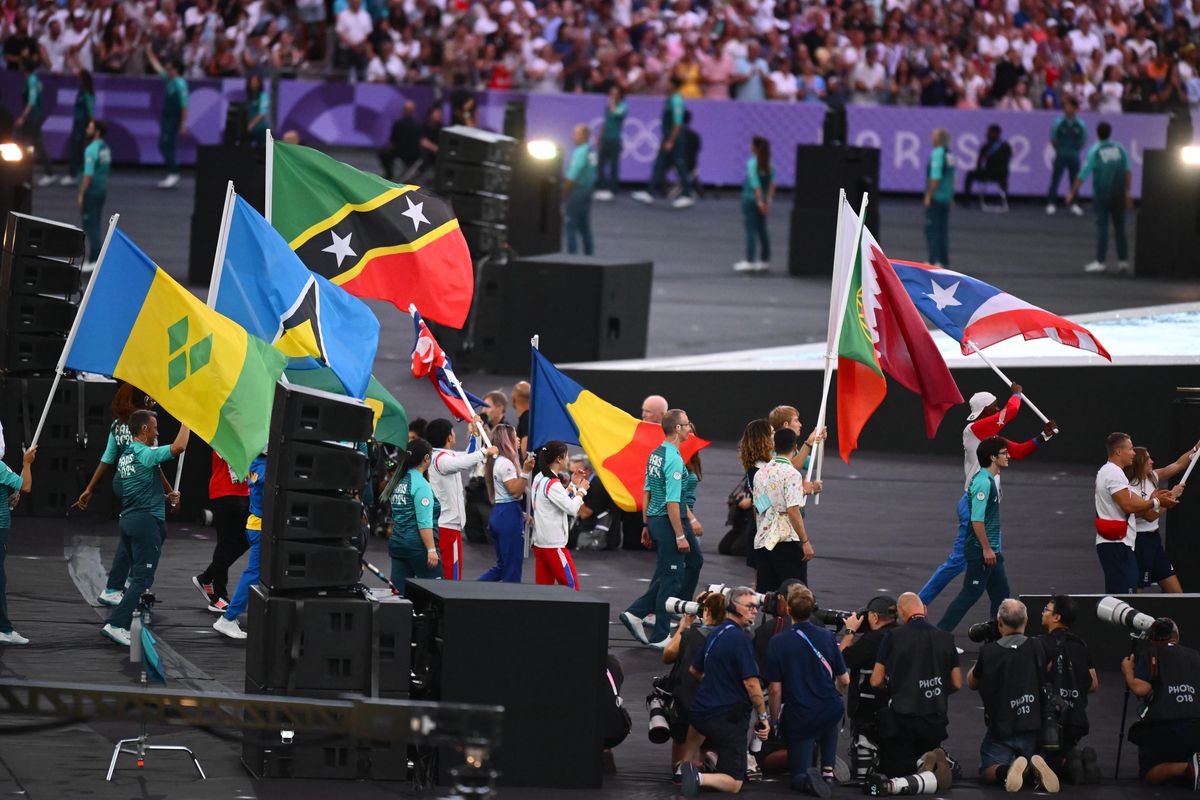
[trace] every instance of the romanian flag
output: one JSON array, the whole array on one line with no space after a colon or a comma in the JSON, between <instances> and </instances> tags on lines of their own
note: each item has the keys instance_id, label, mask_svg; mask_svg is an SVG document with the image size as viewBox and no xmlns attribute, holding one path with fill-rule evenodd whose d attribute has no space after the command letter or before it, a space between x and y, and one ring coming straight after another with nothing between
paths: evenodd
<instances>
[{"instance_id":1,"label":"romanian flag","mask_svg":"<svg viewBox=\"0 0 1200 800\"><path fill-rule=\"evenodd\" d=\"M113 230L101 263L97 265L79 311L75 336L64 360L67 368L115 377L139 387L225 459L237 475L245 475L250 464L267 442L275 385L288 360L283 353L205 305L150 260L119 230Z\"/></svg>"},{"instance_id":2,"label":"romanian flag","mask_svg":"<svg viewBox=\"0 0 1200 800\"><path fill-rule=\"evenodd\" d=\"M884 253L844 199L838 235L846 244L838 248L848 262L836 266L846 293L845 311L838 342L837 401L838 442L840 455L848 462L851 452L857 448L859 433L887 394L886 374L922 398L927 434L932 439L947 409L964 401L926 326Z\"/></svg>"},{"instance_id":3,"label":"romanian flag","mask_svg":"<svg viewBox=\"0 0 1200 800\"><path fill-rule=\"evenodd\" d=\"M390 444L403 449L408 445L408 419L403 405L372 375L367 386L363 402L371 408L374 413L373 439ZM306 387L343 395L347 394L339 378L328 368L312 369L287 369L286 376L289 381Z\"/></svg>"},{"instance_id":4,"label":"romanian flag","mask_svg":"<svg viewBox=\"0 0 1200 800\"><path fill-rule=\"evenodd\" d=\"M475 287L471 256L450 204L422 188L394 184L340 162L310 148L271 141L270 161L271 223L307 267L357 297L385 300L404 310L414 303L432 320L459 329L466 320Z\"/></svg>"},{"instance_id":5,"label":"romanian flag","mask_svg":"<svg viewBox=\"0 0 1200 800\"><path fill-rule=\"evenodd\" d=\"M531 385L530 448L539 448L551 439L582 446L609 495L618 506L627 511L638 510L642 504L647 458L665 440L661 425L641 421L605 401L566 376L535 349L533 355ZM693 435L679 448L685 461L710 443Z\"/></svg>"}]
</instances>

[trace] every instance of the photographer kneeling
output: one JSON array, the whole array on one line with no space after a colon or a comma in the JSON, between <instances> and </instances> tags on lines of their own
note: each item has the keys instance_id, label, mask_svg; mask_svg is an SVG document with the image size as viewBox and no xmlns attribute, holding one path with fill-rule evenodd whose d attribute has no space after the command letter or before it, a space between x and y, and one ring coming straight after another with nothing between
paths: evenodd
<instances>
[{"instance_id":1,"label":"photographer kneeling","mask_svg":"<svg viewBox=\"0 0 1200 800\"><path fill-rule=\"evenodd\" d=\"M1074 784L1095 784L1101 780L1096 751L1091 747L1077 747L1090 730L1087 710L1088 695L1098 690L1098 677L1085 642L1070 630L1077 618L1077 604L1069 595L1053 595L1043 609L1041 621L1047 633L1037 638L1044 661L1043 681L1051 697L1058 696L1059 749L1057 754L1046 753L1047 761L1066 782Z\"/></svg>"},{"instance_id":2,"label":"photographer kneeling","mask_svg":"<svg viewBox=\"0 0 1200 800\"><path fill-rule=\"evenodd\" d=\"M980 746L980 776L984 783L1003 784L1008 792L1018 792L1024 785L1027 771L1032 771L1031 777L1050 793L1059 792L1059 779L1037 751L1042 720L1042 665L1038 644L1024 635L1028 619L1027 608L1020 601L1009 598L1001 603L996 619L1000 637L982 645L977 662L968 674L968 686L981 694L987 731Z\"/></svg>"},{"instance_id":3,"label":"photographer kneeling","mask_svg":"<svg viewBox=\"0 0 1200 800\"><path fill-rule=\"evenodd\" d=\"M1161 784L1183 780L1194 790L1200 789L1200 705L1196 699L1200 676L1200 652L1179 645L1179 628L1170 618L1159 618L1149 630L1149 645L1136 659L1132 654L1123 660L1121 667L1131 693L1145 701L1141 720L1129 730L1129 740L1138 746L1139 776L1149 784Z\"/></svg>"},{"instance_id":4,"label":"photographer kneeling","mask_svg":"<svg viewBox=\"0 0 1200 800\"><path fill-rule=\"evenodd\" d=\"M730 592L725 622L709 633L704 649L699 652L690 668L692 675L701 681L691 704L691 727L688 733L686 758L681 766L682 791L685 796L695 796L702 786L729 793L739 793L746 775L748 710L751 705L757 714L755 733L760 740L766 740L769 729L767 712L751 641L745 630L752 622L759 608L754 591L746 587L738 587ZM701 775L694 763L702 740L718 755L715 771Z\"/></svg>"},{"instance_id":5,"label":"photographer kneeling","mask_svg":"<svg viewBox=\"0 0 1200 800\"><path fill-rule=\"evenodd\" d=\"M952 770L941 744L948 736L948 695L962 688L962 676L952 634L936 628L926 620L926 608L917 595L911 592L900 595L897 607L902 624L887 633L880 647L869 685L876 690L888 688L891 704L878 715L880 755L879 774L872 776L866 790L869 794L880 796L903 794L931 794L949 789L952 782ZM919 761L918 773L909 774Z\"/></svg>"},{"instance_id":6,"label":"photographer kneeling","mask_svg":"<svg viewBox=\"0 0 1200 800\"><path fill-rule=\"evenodd\" d=\"M790 630L771 639L768 649L765 677L769 684L771 717L781 728L786 742L792 789L827 798L832 794L839 727L844 708L842 693L850 681L832 632L809 621L816 604L812 593L804 584L789 587L787 598L788 611L793 623ZM821 769L813 766L814 746L819 746Z\"/></svg>"},{"instance_id":7,"label":"photographer kneeling","mask_svg":"<svg viewBox=\"0 0 1200 800\"><path fill-rule=\"evenodd\" d=\"M673 666L662 687L673 696L668 716L670 736L672 741L671 760L674 781L681 781L681 764L687 755L686 741L690 722L690 707L700 682L690 671L690 666L704 648L709 633L726 621L726 599L721 593L704 591L695 600L702 605L700 617L684 613L674 633L663 649L662 662Z\"/></svg>"},{"instance_id":8,"label":"photographer kneeling","mask_svg":"<svg viewBox=\"0 0 1200 800\"><path fill-rule=\"evenodd\" d=\"M881 644L887 632L897 627L897 605L894 599L884 596L877 596L868 602L864 615L854 614L846 618L839 645L845 664L850 673L850 684L847 696L847 711L851 728L851 769L854 780L862 784L876 765L878 755L877 715L888 705L887 688L875 689L869 683Z\"/></svg>"}]
</instances>

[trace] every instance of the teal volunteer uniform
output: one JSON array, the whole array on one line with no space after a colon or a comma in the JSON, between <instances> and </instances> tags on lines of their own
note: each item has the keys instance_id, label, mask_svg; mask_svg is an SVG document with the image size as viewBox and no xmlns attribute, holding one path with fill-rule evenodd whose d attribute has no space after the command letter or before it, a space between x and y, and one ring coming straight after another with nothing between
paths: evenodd
<instances>
[{"instance_id":1,"label":"teal volunteer uniform","mask_svg":"<svg viewBox=\"0 0 1200 800\"><path fill-rule=\"evenodd\" d=\"M264 89L255 97L249 98L251 107L247 110L251 119L262 116L260 120L249 132L250 143L255 146L261 146L265 145L266 132L270 126L270 94Z\"/></svg>"},{"instance_id":2,"label":"teal volunteer uniform","mask_svg":"<svg viewBox=\"0 0 1200 800\"><path fill-rule=\"evenodd\" d=\"M767 170L760 169L757 157L751 156L746 163L746 175L743 183L741 197L741 206L745 230L745 249L746 261L751 263L760 262L766 265L770 260L770 244L767 226L767 217L759 209L757 196L761 195L765 200L775 179L773 166Z\"/></svg>"},{"instance_id":3,"label":"teal volunteer uniform","mask_svg":"<svg viewBox=\"0 0 1200 800\"><path fill-rule=\"evenodd\" d=\"M993 476L987 469L979 469L972 478L968 491L972 529L966 538L964 550L966 565L963 588L950 604L937 627L946 631L952 631L986 591L991 603L990 618L994 619L1003 600L1009 597L1009 588L1001 550L1000 505L1001 495L998 476ZM983 522L989 546L996 555L996 563L992 566L985 565L983 547L974 533L973 524Z\"/></svg>"},{"instance_id":4,"label":"teal volunteer uniform","mask_svg":"<svg viewBox=\"0 0 1200 800\"><path fill-rule=\"evenodd\" d=\"M1068 188L1072 185L1080 170L1080 155L1087 140L1087 131L1084 123L1077 115L1073 120L1062 114L1052 125L1049 137L1055 153L1052 171L1052 176L1047 195L1047 203L1050 207L1056 204L1058 196L1058 187L1064 170L1068 176Z\"/></svg>"},{"instance_id":5,"label":"teal volunteer uniform","mask_svg":"<svg viewBox=\"0 0 1200 800\"><path fill-rule=\"evenodd\" d=\"M84 155L87 144L87 129L88 125L95 115L95 97L93 93L85 91L82 87L77 91L73 109L72 126L69 142L69 174L73 179L79 175L83 165Z\"/></svg>"},{"instance_id":6,"label":"teal volunteer uniform","mask_svg":"<svg viewBox=\"0 0 1200 800\"><path fill-rule=\"evenodd\" d=\"M20 474L14 472L4 463L0 461L0 633L9 634L14 631L8 613L6 591L6 557L11 525L11 516L9 506L9 501L12 494L21 490L23 481Z\"/></svg>"},{"instance_id":7,"label":"teal volunteer uniform","mask_svg":"<svg viewBox=\"0 0 1200 800\"><path fill-rule=\"evenodd\" d=\"M1106 261L1108 238L1108 224L1110 217L1114 228L1118 261L1128 261L1128 246L1125 227L1126 189L1126 173L1131 171L1130 160L1125 147L1110 138L1097 142L1088 150L1083 167L1078 176L1081 182L1091 177L1093 181L1093 205L1096 221L1096 261L1102 264Z\"/></svg>"},{"instance_id":8,"label":"teal volunteer uniform","mask_svg":"<svg viewBox=\"0 0 1200 800\"><path fill-rule=\"evenodd\" d=\"M590 142L577 145L571 156L566 173L566 180L573 182L566 201L566 236L568 253L575 254L578 248L578 240L581 238L584 255L593 255L594 245L590 218L593 192L597 173L597 158Z\"/></svg>"},{"instance_id":9,"label":"teal volunteer uniform","mask_svg":"<svg viewBox=\"0 0 1200 800\"><path fill-rule=\"evenodd\" d=\"M420 535L420 529L432 530L436 551L438 530L437 521L440 516L440 505L426 477L416 470L409 470L398 482L390 499L393 523L393 528L388 547L392 565L390 578L393 584L403 592L406 579L410 577L434 579L440 578L442 574L441 566L428 567L427 562L427 548Z\"/></svg>"},{"instance_id":10,"label":"teal volunteer uniform","mask_svg":"<svg viewBox=\"0 0 1200 800\"><path fill-rule=\"evenodd\" d=\"M682 96L676 88L665 100L661 122L661 143L653 167L651 181L646 190L653 196L663 193L665 179L667 170L673 167L679 176L682 196L690 198L692 191L686 160L684 129L685 108ZM675 141L669 152L665 146L673 131L675 132Z\"/></svg>"},{"instance_id":11,"label":"teal volunteer uniform","mask_svg":"<svg viewBox=\"0 0 1200 800\"><path fill-rule=\"evenodd\" d=\"M120 518L121 539L119 546L126 548L130 564L130 583L120 604L114 610L106 622L114 627L128 630L135 610L143 593L152 587L166 533L166 502L159 472L159 466L173 458L170 445L150 447L137 440L131 442L118 462L117 471L122 483L122 498L123 506Z\"/></svg>"},{"instance_id":12,"label":"teal volunteer uniform","mask_svg":"<svg viewBox=\"0 0 1200 800\"><path fill-rule=\"evenodd\" d=\"M44 143L42 128L45 118L43 99L43 85L36 73L32 72L25 78L22 97L23 107L31 109L24 120L18 133L22 139L34 149L35 157L39 160L46 175L50 175L52 171L50 159Z\"/></svg>"},{"instance_id":13,"label":"teal volunteer uniform","mask_svg":"<svg viewBox=\"0 0 1200 800\"><path fill-rule=\"evenodd\" d=\"M175 174L179 172L176 156L176 148L177 138L182 124L183 112L188 106L189 98L187 81L181 76L171 77L165 72L159 73L164 81L164 93L160 124L160 132L159 147L169 174Z\"/></svg>"},{"instance_id":14,"label":"teal volunteer uniform","mask_svg":"<svg viewBox=\"0 0 1200 800\"><path fill-rule=\"evenodd\" d=\"M671 616L665 610L666 600L671 597L684 597L683 592L688 582L694 587L693 570L697 580L703 560L686 515L684 481L687 470L678 447L665 441L648 457L644 490L651 494L646 509L647 526L656 549L656 568L649 587L625 612L641 620L653 612L656 616L650 639L654 643L664 641L669 636ZM667 514L667 503L678 503L684 534L692 550L686 555L677 549L676 536Z\"/></svg>"},{"instance_id":15,"label":"teal volunteer uniform","mask_svg":"<svg viewBox=\"0 0 1200 800\"><path fill-rule=\"evenodd\" d=\"M117 466L132 442L132 436L127 422L115 418L111 425L105 448L99 460L114 469L113 481L112 485L114 494L119 501L122 497L122 488L121 473ZM130 555L127 548L119 545L116 550L106 586L106 590L113 592L123 591L130 572Z\"/></svg>"},{"instance_id":16,"label":"teal volunteer uniform","mask_svg":"<svg viewBox=\"0 0 1200 800\"><path fill-rule=\"evenodd\" d=\"M955 177L955 156L942 146L937 146L931 152L927 168L928 181L938 180L939 184L931 197L931 202L925 213L925 230L930 263L949 268L949 250L948 227L950 210L954 195Z\"/></svg>"},{"instance_id":17,"label":"teal volunteer uniform","mask_svg":"<svg viewBox=\"0 0 1200 800\"><path fill-rule=\"evenodd\" d=\"M104 139L95 139L85 148L83 173L85 178L91 178L83 195L82 218L82 226L86 234L88 247L88 260L93 262L98 259L102 241L101 234L101 218L107 194L107 185L111 164L111 151Z\"/></svg>"},{"instance_id":18,"label":"teal volunteer uniform","mask_svg":"<svg viewBox=\"0 0 1200 800\"><path fill-rule=\"evenodd\" d=\"M624 121L628 113L628 105L623 99L613 108L606 108L601 135L598 162L598 178L599 188L612 192L617 192L619 180L619 166L623 148L622 134Z\"/></svg>"}]
</instances>

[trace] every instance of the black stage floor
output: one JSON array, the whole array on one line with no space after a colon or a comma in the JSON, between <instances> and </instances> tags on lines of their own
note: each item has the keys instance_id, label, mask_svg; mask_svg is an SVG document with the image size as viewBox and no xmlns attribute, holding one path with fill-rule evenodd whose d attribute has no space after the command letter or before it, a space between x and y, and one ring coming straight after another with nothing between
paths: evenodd
<instances>
[{"instance_id":1,"label":"black stage floor","mask_svg":"<svg viewBox=\"0 0 1200 800\"><path fill-rule=\"evenodd\" d=\"M820 603L828 607L854 609L875 593L917 590L949 548L955 522L953 506L960 491L960 466L949 459L860 457L849 470L829 476L824 502L809 509L808 524L818 554L809 576ZM9 550L9 603L16 628L33 640L27 648L0 648L0 668L5 676L131 686L137 679L124 651L99 636L101 614L89 604L100 587L115 544L116 523L18 519ZM193 746L211 777L201 785L181 756L154 755L141 773L123 765L110 786L103 779L114 740L137 733L131 724L78 725L56 731L0 737L0 794L30 797L265 798L382 797L411 795L403 785L254 781L241 769L236 746L198 731L163 730L164 740ZM1101 585L1090 533L1092 474L1086 467L1026 461L1005 474L1004 527L1006 557L1014 593L1093 592ZM652 676L663 671L656 652L636 645L615 618L644 587L652 568L652 555L617 551L577 553L583 589L610 603L611 649L622 661L628 678L623 692L634 719L633 733L614 753L618 770L599 791L501 790L500 798L670 798L678 794L665 780L669 757L667 747L651 745L645 736L646 715L642 701ZM244 645L222 638L210 628L214 616L202 608L188 578L207 564L213 542L211 529L172 522L155 590L160 599L154 630L167 645L171 687L234 692L242 685ZM733 449L716 445L706 453L706 481L701 485L698 512L707 529L703 582L740 583L750 579L742 559L716 555L716 544L723 531L724 497L738 475ZM1092 737L1108 777L1114 763L1122 695L1114 664L1100 664L1102 689L1091 701ZM965 690L953 698L950 747L973 777L983 725L978 696ZM1127 748L1120 782L1067 791L1100 799L1156 795L1135 783L1135 754ZM477 574L489 565L491 555L483 545L467 546L465 575ZM753 796L786 796L786 784L769 781L745 789ZM954 796L973 797L993 793L968 780L954 790ZM976 647L960 635L964 668L971 665ZM947 606L957 583L933 604L934 618ZM386 562L382 540L374 540L368 554ZM963 624L988 616L981 603ZM1198 634L1184 630L1185 643Z\"/></svg>"}]
</instances>

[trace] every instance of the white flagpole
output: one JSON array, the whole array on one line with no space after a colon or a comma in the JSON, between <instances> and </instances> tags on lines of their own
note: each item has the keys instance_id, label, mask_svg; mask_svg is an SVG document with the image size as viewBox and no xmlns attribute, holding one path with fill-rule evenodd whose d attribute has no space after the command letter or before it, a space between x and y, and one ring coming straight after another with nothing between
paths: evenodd
<instances>
[{"instance_id":1,"label":"white flagpole","mask_svg":"<svg viewBox=\"0 0 1200 800\"><path fill-rule=\"evenodd\" d=\"M112 237L119 219L119 214L113 214L110 218L110 224L88 284L81 299L76 316L67 337L61 354L55 369L55 373L44 408L28 448L35 446L40 438L50 407L60 382L67 358L77 334L80 323L98 279Z\"/></svg>"},{"instance_id":2,"label":"white flagpole","mask_svg":"<svg viewBox=\"0 0 1200 800\"><path fill-rule=\"evenodd\" d=\"M272 131L268 128L266 135L265 178L264 209L264 216L269 224L272 220L273 196L273 150L274 142Z\"/></svg>"},{"instance_id":3,"label":"white flagpole","mask_svg":"<svg viewBox=\"0 0 1200 800\"><path fill-rule=\"evenodd\" d=\"M839 234L835 251L835 262L833 272L830 312L836 315L831 318L827 343L823 393L817 420L813 430L818 431L826 425L828 400L837 353L837 349L848 300L846 289L848 273L854 262L854 258L847 258L843 246L843 239ZM860 242L869 196L864 192L859 212L854 243ZM822 454L824 442L819 442L816 458L810 458L805 480L811 481L815 467L823 462ZM846 205L844 188L840 193L838 232L840 233L842 212ZM839 273L839 268L844 264L848 265L845 271ZM821 473L817 471L817 480L821 479Z\"/></svg>"},{"instance_id":4,"label":"white flagpole","mask_svg":"<svg viewBox=\"0 0 1200 800\"><path fill-rule=\"evenodd\" d=\"M218 235L217 243L207 299L207 304L210 309L214 309L219 288L227 246L228 234L234 202L235 192L233 181L228 181L224 209ZM174 491L179 491L186 453L186 448L178 457L174 483Z\"/></svg>"},{"instance_id":5,"label":"white flagpole","mask_svg":"<svg viewBox=\"0 0 1200 800\"><path fill-rule=\"evenodd\" d=\"M1189 465L1179 483L1182 484L1186 484L1189 477L1198 460L1198 456L1200 456L1200 451L1198 451L1192 455Z\"/></svg>"},{"instance_id":6,"label":"white flagpole","mask_svg":"<svg viewBox=\"0 0 1200 800\"><path fill-rule=\"evenodd\" d=\"M466 396L465 391L452 370L445 370L448 379L457 392L460 398L469 412L473 412L472 405ZM476 425L477 433L485 448L486 449L491 447L491 443L481 425ZM409 308L410 316L415 318L417 311L416 305L410 303Z\"/></svg>"},{"instance_id":7,"label":"white flagpole","mask_svg":"<svg viewBox=\"0 0 1200 800\"><path fill-rule=\"evenodd\" d=\"M523 526L524 535L524 558L529 559L531 555L532 537L532 478L526 487L524 508L526 519L530 520L530 524ZM536 334L531 337L530 343L533 350L538 350L540 342L540 335ZM531 400L530 413L532 422L532 395Z\"/></svg>"},{"instance_id":8,"label":"white flagpole","mask_svg":"<svg viewBox=\"0 0 1200 800\"><path fill-rule=\"evenodd\" d=\"M1013 383L997 365L992 362L972 340L966 343L972 348L973 352L981 358L1006 385L1011 386ZM1026 404L1044 424L1050 421L1024 392L1021 396ZM1057 427L1054 432L1058 433Z\"/></svg>"}]
</instances>

